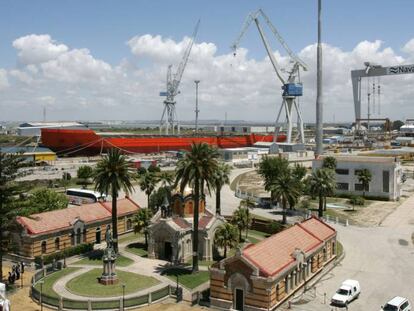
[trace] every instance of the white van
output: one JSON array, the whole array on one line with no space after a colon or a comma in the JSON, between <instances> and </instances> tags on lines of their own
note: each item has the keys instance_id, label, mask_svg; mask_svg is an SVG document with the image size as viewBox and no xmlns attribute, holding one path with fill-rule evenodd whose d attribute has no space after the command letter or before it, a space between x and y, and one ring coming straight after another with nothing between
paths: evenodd
<instances>
[{"instance_id":1,"label":"white van","mask_svg":"<svg viewBox=\"0 0 414 311\"><path fill-rule=\"evenodd\" d=\"M332 296L331 303L332 305L345 306L346 306L353 300L358 298L361 291L360 285L358 281L354 280L347 280L342 283L342 284L333 297Z\"/></svg>"},{"instance_id":2,"label":"white van","mask_svg":"<svg viewBox=\"0 0 414 311\"><path fill-rule=\"evenodd\" d=\"M386 311L411 311L411 306L409 301L405 298L397 296L390 300L386 305L381 307L381 310Z\"/></svg>"}]
</instances>

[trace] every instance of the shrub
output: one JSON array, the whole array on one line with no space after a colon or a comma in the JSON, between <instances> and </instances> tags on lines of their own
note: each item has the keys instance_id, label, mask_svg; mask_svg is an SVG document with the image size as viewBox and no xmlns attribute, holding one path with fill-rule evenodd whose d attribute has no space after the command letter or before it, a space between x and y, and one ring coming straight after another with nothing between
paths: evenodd
<instances>
[{"instance_id":1,"label":"shrub","mask_svg":"<svg viewBox=\"0 0 414 311\"><path fill-rule=\"evenodd\" d=\"M303 200L302 202L301 200L299 207L303 209L309 209L311 208L311 204L309 200Z\"/></svg>"},{"instance_id":2,"label":"shrub","mask_svg":"<svg viewBox=\"0 0 414 311\"><path fill-rule=\"evenodd\" d=\"M284 228L283 224L281 222L277 221L272 221L269 225L270 234L275 234L282 231Z\"/></svg>"},{"instance_id":3,"label":"shrub","mask_svg":"<svg viewBox=\"0 0 414 311\"><path fill-rule=\"evenodd\" d=\"M351 204L354 205L363 206L365 203L365 199L363 197L357 196L353 196L347 201Z\"/></svg>"},{"instance_id":4,"label":"shrub","mask_svg":"<svg viewBox=\"0 0 414 311\"><path fill-rule=\"evenodd\" d=\"M152 165L150 167L149 165L148 171L152 173L160 172L161 171L160 167Z\"/></svg>"},{"instance_id":5,"label":"shrub","mask_svg":"<svg viewBox=\"0 0 414 311\"><path fill-rule=\"evenodd\" d=\"M50 255L43 256L43 262L45 265L53 262L53 260L57 261L62 259L65 258L80 254L86 253L93 250L93 244L81 244L76 246L75 246ZM41 256L36 256L34 262L35 260L35 264L40 265L42 260L41 261Z\"/></svg>"},{"instance_id":6,"label":"shrub","mask_svg":"<svg viewBox=\"0 0 414 311\"><path fill-rule=\"evenodd\" d=\"M141 167L137 169L137 171L138 175L142 175L146 173L147 170L143 167Z\"/></svg>"}]
</instances>

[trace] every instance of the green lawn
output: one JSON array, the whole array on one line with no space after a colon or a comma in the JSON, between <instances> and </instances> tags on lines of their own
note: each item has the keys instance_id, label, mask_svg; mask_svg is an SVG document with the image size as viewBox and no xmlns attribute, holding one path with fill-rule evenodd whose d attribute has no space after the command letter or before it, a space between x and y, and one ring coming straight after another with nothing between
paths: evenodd
<instances>
[{"instance_id":1,"label":"green lawn","mask_svg":"<svg viewBox=\"0 0 414 311\"><path fill-rule=\"evenodd\" d=\"M247 239L250 243L256 244L262 240L263 239L256 238L258 237L251 236L249 235Z\"/></svg>"},{"instance_id":2,"label":"green lawn","mask_svg":"<svg viewBox=\"0 0 414 311\"><path fill-rule=\"evenodd\" d=\"M270 236L270 234L260 231L249 229L248 234L248 235L252 235L264 238L266 238Z\"/></svg>"},{"instance_id":3,"label":"green lawn","mask_svg":"<svg viewBox=\"0 0 414 311\"><path fill-rule=\"evenodd\" d=\"M76 271L80 269L81 268L70 267L54 273L48 276L43 279L44 280L43 289L42 288L43 293L49 296L53 297L58 298L58 294L57 293L53 291L53 286L56 281L61 278ZM38 282L35 286L36 289L40 291L40 285Z\"/></svg>"},{"instance_id":4,"label":"green lawn","mask_svg":"<svg viewBox=\"0 0 414 311\"><path fill-rule=\"evenodd\" d=\"M97 265L102 266L103 264L102 260L103 252L104 251L94 251L86 257L78 261L73 263L73 264L80 265ZM121 255L120 254L116 260L116 266L125 267L130 265L133 264L133 260L130 259Z\"/></svg>"},{"instance_id":5,"label":"green lawn","mask_svg":"<svg viewBox=\"0 0 414 311\"><path fill-rule=\"evenodd\" d=\"M189 289L192 289L208 281L209 281L209 272L207 271L199 271L198 273L192 274L191 271L186 269L173 268L167 270L163 272L163 274L172 280L175 281L177 280L177 274L179 279L179 283L183 286Z\"/></svg>"},{"instance_id":6,"label":"green lawn","mask_svg":"<svg viewBox=\"0 0 414 311\"><path fill-rule=\"evenodd\" d=\"M121 236L119 236L118 241L120 244L123 243L135 241L142 240L143 236L141 233L138 233L136 234L132 232L130 233L128 233Z\"/></svg>"},{"instance_id":7,"label":"green lawn","mask_svg":"<svg viewBox=\"0 0 414 311\"><path fill-rule=\"evenodd\" d=\"M145 244L143 243L137 242L139 243L134 243L127 245L126 250L127 251L139 256L143 257L147 257L148 255L148 253L146 249L145 248Z\"/></svg>"},{"instance_id":8,"label":"green lawn","mask_svg":"<svg viewBox=\"0 0 414 311\"><path fill-rule=\"evenodd\" d=\"M122 295L122 284L125 284L125 294L129 294L159 284L159 281L154 278L133 273L118 270L117 273L119 279L119 283L115 285L103 285L98 282L99 277L102 275L102 269L94 269L77 277L69 281L66 285L67 289L73 293L84 296L107 297L119 296Z\"/></svg>"}]
</instances>

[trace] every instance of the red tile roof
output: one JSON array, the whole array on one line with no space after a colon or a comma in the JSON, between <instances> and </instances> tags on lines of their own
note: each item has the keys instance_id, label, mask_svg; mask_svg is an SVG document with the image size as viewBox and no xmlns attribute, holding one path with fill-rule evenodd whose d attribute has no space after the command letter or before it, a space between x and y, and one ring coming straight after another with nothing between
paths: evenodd
<instances>
[{"instance_id":1,"label":"red tile roof","mask_svg":"<svg viewBox=\"0 0 414 311\"><path fill-rule=\"evenodd\" d=\"M191 228L191 224L189 224L186 220L181 217L175 217L171 219L173 220L173 222L177 224L180 227L184 229Z\"/></svg>"},{"instance_id":2,"label":"red tile roof","mask_svg":"<svg viewBox=\"0 0 414 311\"><path fill-rule=\"evenodd\" d=\"M127 197L122 199L117 200L117 215L120 216L133 212L135 212L140 208L139 205L129 198ZM103 204L107 210L111 213L112 211L112 202L104 202Z\"/></svg>"},{"instance_id":3,"label":"red tile roof","mask_svg":"<svg viewBox=\"0 0 414 311\"><path fill-rule=\"evenodd\" d=\"M68 228L72 227L73 223L78 219L86 223L91 223L111 218L111 208L108 209L107 204L111 204L110 202L104 203L96 202L98 203L86 204L81 206L71 207L63 209L31 215L30 217L17 217L15 220L25 228L26 228L29 234L41 234L68 229ZM120 207L118 210L118 216L124 215L131 211L136 211L140 208L137 204L129 199L122 199L117 201Z\"/></svg>"},{"instance_id":4,"label":"red tile roof","mask_svg":"<svg viewBox=\"0 0 414 311\"><path fill-rule=\"evenodd\" d=\"M297 248L305 252L308 252L317 247L322 245L324 239L317 237L320 236L326 236L326 229L328 226L324 224L319 220L315 218L311 218L311 219L299 224L293 226L260 242L255 245L250 245L243 250L242 253L248 260L258 267L262 274L266 276L272 276L279 272L290 264L296 261L292 255ZM304 224L315 232L315 235L302 227Z\"/></svg>"},{"instance_id":5,"label":"red tile roof","mask_svg":"<svg viewBox=\"0 0 414 311\"><path fill-rule=\"evenodd\" d=\"M330 226L314 217L311 218L299 224L299 226L300 226L321 240L325 240L329 238L334 235L335 235L336 232L334 228L330 227Z\"/></svg>"},{"instance_id":6,"label":"red tile roof","mask_svg":"<svg viewBox=\"0 0 414 311\"><path fill-rule=\"evenodd\" d=\"M210 214L206 215L208 214L204 215L199 219L199 229L205 229L213 218L213 215Z\"/></svg>"}]
</instances>

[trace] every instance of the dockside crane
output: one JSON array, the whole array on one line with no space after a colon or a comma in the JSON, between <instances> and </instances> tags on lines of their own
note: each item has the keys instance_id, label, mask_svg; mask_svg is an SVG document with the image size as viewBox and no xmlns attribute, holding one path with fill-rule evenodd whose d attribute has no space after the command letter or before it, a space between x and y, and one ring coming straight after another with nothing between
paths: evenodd
<instances>
[{"instance_id":1,"label":"dockside crane","mask_svg":"<svg viewBox=\"0 0 414 311\"><path fill-rule=\"evenodd\" d=\"M307 70L307 66L299 57L294 54L280 34L263 11L260 9L255 12L249 14L246 18L241 31L235 42L231 46L235 56L238 47L242 38L245 34L252 22L254 21L256 25L275 72L282 85L282 104L278 112L275 124L275 132L273 141L276 142L278 134L280 130L279 120L284 109L286 116L285 124L287 133L287 142L291 144L292 140L293 121L292 108L297 112L297 125L299 142L304 143L304 131L302 115L296 98L303 95L303 86L299 79L300 77L300 67L305 71ZM291 70L287 72L289 74L287 78L283 77L282 72L274 56L269 43L261 26L259 21L259 17L263 18L273 34L290 57L293 64Z\"/></svg>"},{"instance_id":2,"label":"dockside crane","mask_svg":"<svg viewBox=\"0 0 414 311\"><path fill-rule=\"evenodd\" d=\"M178 67L177 71L173 76L172 71L172 65L168 66L166 82L166 91L160 92L160 96L165 96L166 98L163 103L164 107L160 123L160 135L164 128L165 134L168 135L170 130L173 135L175 134L175 129L176 125L178 134L180 133L180 127L176 111L176 105L175 96L180 93L178 89L187 63L189 58L192 47L199 28L200 20L198 20L194 30L191 38L184 52L181 62Z\"/></svg>"}]
</instances>

